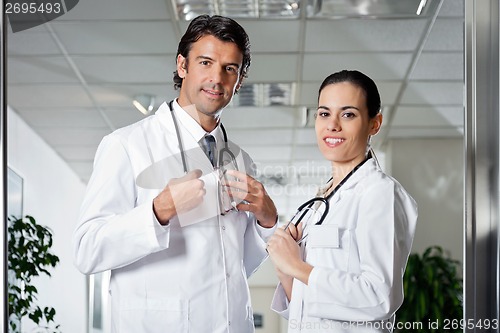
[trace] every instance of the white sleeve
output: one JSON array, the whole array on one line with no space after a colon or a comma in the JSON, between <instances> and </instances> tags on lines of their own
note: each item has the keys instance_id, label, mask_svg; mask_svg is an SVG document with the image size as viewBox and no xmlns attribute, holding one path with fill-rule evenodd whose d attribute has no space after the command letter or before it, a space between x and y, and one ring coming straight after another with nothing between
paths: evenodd
<instances>
[{"instance_id":1,"label":"white sleeve","mask_svg":"<svg viewBox=\"0 0 500 333\"><path fill-rule=\"evenodd\" d=\"M91 274L127 265L149 254L167 248L169 243L169 227L164 227L158 223L152 209L152 201L136 206L136 200L137 194L134 175L127 151L123 143L117 135L111 134L103 139L97 150L94 165L94 170L88 185L80 213L79 221L73 235L74 260L77 267L83 274Z\"/></svg>"},{"instance_id":2,"label":"white sleeve","mask_svg":"<svg viewBox=\"0 0 500 333\"><path fill-rule=\"evenodd\" d=\"M267 258L268 254L266 250L266 245L269 238L275 231L278 225L277 219L275 225L271 228L265 228L259 225L254 215L250 213L248 219L244 240L244 265L247 273L247 277L251 276ZM242 155L245 167L245 172L255 178L256 172L256 167L249 155L243 151Z\"/></svg>"},{"instance_id":3,"label":"white sleeve","mask_svg":"<svg viewBox=\"0 0 500 333\"><path fill-rule=\"evenodd\" d=\"M272 301L271 305L271 309L281 316L285 318L285 319L289 319L289 302L283 287L281 283L279 283L275 291Z\"/></svg>"},{"instance_id":4,"label":"white sleeve","mask_svg":"<svg viewBox=\"0 0 500 333\"><path fill-rule=\"evenodd\" d=\"M415 202L404 192L399 189L397 184L388 181L379 183L367 189L363 192L359 202L357 227L354 236L358 245L360 262L360 274L338 270L333 267L314 267L309 278L309 284L307 288L310 316L337 320L352 321L366 321L387 319L399 308L403 300L402 280L406 263L411 246L417 214Z\"/></svg>"},{"instance_id":5,"label":"white sleeve","mask_svg":"<svg viewBox=\"0 0 500 333\"><path fill-rule=\"evenodd\" d=\"M255 218L250 213L250 221L248 221L244 239L244 261L245 269L247 273L247 277L250 277L267 258L268 254L266 250L267 239L273 234L277 227L278 223L277 223L271 228L264 228L258 224Z\"/></svg>"}]
</instances>

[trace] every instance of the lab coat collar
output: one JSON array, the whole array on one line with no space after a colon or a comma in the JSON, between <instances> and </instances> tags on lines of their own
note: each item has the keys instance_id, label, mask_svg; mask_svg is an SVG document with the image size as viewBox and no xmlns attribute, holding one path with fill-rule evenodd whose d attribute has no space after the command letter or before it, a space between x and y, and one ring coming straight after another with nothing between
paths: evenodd
<instances>
[{"instance_id":1,"label":"lab coat collar","mask_svg":"<svg viewBox=\"0 0 500 333\"><path fill-rule=\"evenodd\" d=\"M344 189L344 190L349 189L357 185L361 179L365 177L369 174L374 170L379 169L378 165L373 157L372 157L365 162L346 182L341 188L341 190Z\"/></svg>"},{"instance_id":2,"label":"lab coat collar","mask_svg":"<svg viewBox=\"0 0 500 333\"><path fill-rule=\"evenodd\" d=\"M199 140L203 138L206 134L202 127L179 106L176 101L173 100L172 107L179 129L178 134L182 141L183 152L187 158L187 166L188 170L192 168L201 169L205 173L213 172L213 167L209 160L201 148ZM155 114L165 133L167 141L172 140L177 141L176 131L168 101L163 103L158 109ZM211 132L216 139L216 143L222 140L222 132L218 125L215 130ZM180 144L178 149L181 149ZM181 161L179 156L179 163Z\"/></svg>"},{"instance_id":3,"label":"lab coat collar","mask_svg":"<svg viewBox=\"0 0 500 333\"><path fill-rule=\"evenodd\" d=\"M183 133L187 132L190 137L197 143L207 134L203 128L199 125L197 121L190 116L178 103L177 100L173 100L172 104L173 110L180 126L183 128ZM169 102L163 102L158 109L155 114L155 116L158 116L159 121L167 128L171 128L173 124L172 118L170 114ZM220 128L220 122L213 131L209 133L215 137L217 143L223 141L223 136L222 131Z\"/></svg>"},{"instance_id":4,"label":"lab coat collar","mask_svg":"<svg viewBox=\"0 0 500 333\"><path fill-rule=\"evenodd\" d=\"M356 186L360 180L372 171L376 169L379 169L378 165L373 157L365 162L359 169L350 176L345 183L341 186L336 194L332 197L331 201L339 197L338 194L344 191L352 188ZM326 189L330 188L333 180L330 180L326 185L321 188L319 193L324 193Z\"/></svg>"}]
</instances>

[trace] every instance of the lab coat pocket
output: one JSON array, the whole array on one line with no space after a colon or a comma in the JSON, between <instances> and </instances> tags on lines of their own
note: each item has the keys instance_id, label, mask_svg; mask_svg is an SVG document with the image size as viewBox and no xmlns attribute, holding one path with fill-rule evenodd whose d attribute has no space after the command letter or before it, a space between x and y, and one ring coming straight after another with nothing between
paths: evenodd
<instances>
[{"instance_id":1,"label":"lab coat pocket","mask_svg":"<svg viewBox=\"0 0 500 333\"><path fill-rule=\"evenodd\" d=\"M133 333L142 332L146 333L150 332L167 331L183 333L188 332L188 301L176 298L158 298L156 299L130 299L122 303L120 314L120 333L127 332Z\"/></svg>"},{"instance_id":2,"label":"lab coat pocket","mask_svg":"<svg viewBox=\"0 0 500 333\"><path fill-rule=\"evenodd\" d=\"M349 231L341 228L337 225L330 225L315 225L310 228L307 239L308 255L308 260L314 265L333 268L347 271L348 267L349 251L349 247L350 243L349 238Z\"/></svg>"},{"instance_id":3,"label":"lab coat pocket","mask_svg":"<svg viewBox=\"0 0 500 333\"><path fill-rule=\"evenodd\" d=\"M339 230L338 226L334 225L313 225L309 231L308 238L308 242L311 248L319 247L340 248L339 239Z\"/></svg>"}]
</instances>

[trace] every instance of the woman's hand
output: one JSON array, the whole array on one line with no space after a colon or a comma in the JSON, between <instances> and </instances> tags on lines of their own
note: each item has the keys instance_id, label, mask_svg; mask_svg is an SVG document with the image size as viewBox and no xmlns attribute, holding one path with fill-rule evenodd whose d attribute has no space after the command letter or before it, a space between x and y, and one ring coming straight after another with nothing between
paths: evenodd
<instances>
[{"instance_id":1,"label":"woman's hand","mask_svg":"<svg viewBox=\"0 0 500 333\"><path fill-rule=\"evenodd\" d=\"M302 223L299 223L297 228L293 223L289 223L288 225L284 227L284 230L288 232L293 239L297 242L302 238L302 233L303 229L302 227Z\"/></svg>"},{"instance_id":2,"label":"woman's hand","mask_svg":"<svg viewBox=\"0 0 500 333\"><path fill-rule=\"evenodd\" d=\"M298 229L291 223L285 231L284 227L277 229L273 236L272 235L267 244L267 250L279 276L281 274L296 278L307 284L308 279L312 266L304 262L301 257L299 244L298 246L296 239L300 239L302 232L300 225Z\"/></svg>"}]
</instances>

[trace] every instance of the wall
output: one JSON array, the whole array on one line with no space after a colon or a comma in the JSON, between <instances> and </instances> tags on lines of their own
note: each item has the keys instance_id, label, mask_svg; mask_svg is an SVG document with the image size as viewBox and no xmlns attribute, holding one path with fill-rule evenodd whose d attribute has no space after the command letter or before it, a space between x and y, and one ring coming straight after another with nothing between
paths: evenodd
<instances>
[{"instance_id":1,"label":"wall","mask_svg":"<svg viewBox=\"0 0 500 333\"><path fill-rule=\"evenodd\" d=\"M279 281L276 276L274 268L270 259L267 259L249 279L249 284L253 310L255 314L263 315L263 328L256 328L256 333L273 333L286 332L287 321L283 319L273 311L271 309L271 301L273 297L275 289Z\"/></svg>"},{"instance_id":2,"label":"wall","mask_svg":"<svg viewBox=\"0 0 500 333\"><path fill-rule=\"evenodd\" d=\"M39 292L38 303L41 307L50 306L56 309L56 322L60 324L61 332L82 333L87 331L87 296L86 277L79 273L74 267L72 262L71 235L77 219L79 207L83 197L85 185L57 154L39 137L32 130L14 111L9 108L8 113L8 165L24 179L24 215L32 215L38 223L50 227L54 235L53 251L60 258L60 262L51 272L53 278L39 277L34 280ZM32 324L28 322L23 322L23 331L30 331Z\"/></svg>"},{"instance_id":3,"label":"wall","mask_svg":"<svg viewBox=\"0 0 500 333\"><path fill-rule=\"evenodd\" d=\"M450 254L452 258L463 262L463 200L464 164L463 139L459 139L403 139L391 140L390 147L391 174L399 181L418 203L419 209L419 215L413 248L413 252L421 253L430 245L440 245Z\"/></svg>"}]
</instances>

